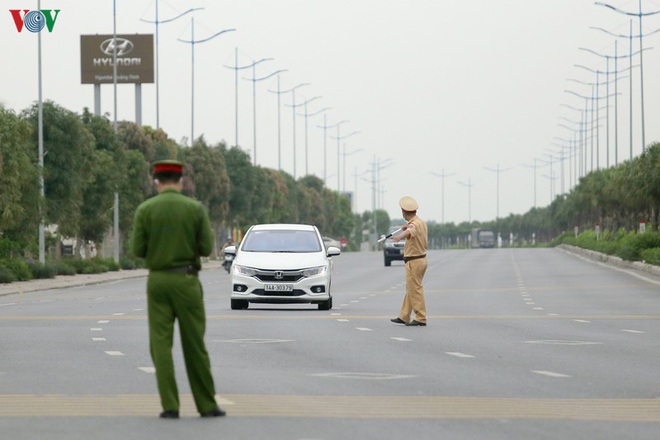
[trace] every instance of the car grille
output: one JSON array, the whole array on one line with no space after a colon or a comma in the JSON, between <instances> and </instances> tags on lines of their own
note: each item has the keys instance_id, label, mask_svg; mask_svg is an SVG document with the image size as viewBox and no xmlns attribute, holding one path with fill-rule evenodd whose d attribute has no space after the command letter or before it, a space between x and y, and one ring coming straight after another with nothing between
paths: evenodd
<instances>
[{"instance_id":1,"label":"car grille","mask_svg":"<svg viewBox=\"0 0 660 440\"><path fill-rule=\"evenodd\" d=\"M279 291L276 292L266 291L263 289L254 289L251 293L255 295L264 296L292 297L301 296L307 293L303 290L299 289L295 289L289 292Z\"/></svg>"},{"instance_id":2,"label":"car grille","mask_svg":"<svg viewBox=\"0 0 660 440\"><path fill-rule=\"evenodd\" d=\"M263 282L295 282L303 278L303 271L299 270L293 271L274 271L258 270L255 278Z\"/></svg>"}]
</instances>

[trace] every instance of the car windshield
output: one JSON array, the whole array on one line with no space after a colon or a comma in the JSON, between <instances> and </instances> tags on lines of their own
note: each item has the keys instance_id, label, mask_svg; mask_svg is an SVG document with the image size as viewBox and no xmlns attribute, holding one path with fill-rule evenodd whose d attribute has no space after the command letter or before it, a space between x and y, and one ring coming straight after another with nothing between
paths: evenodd
<instances>
[{"instance_id":1,"label":"car windshield","mask_svg":"<svg viewBox=\"0 0 660 440\"><path fill-rule=\"evenodd\" d=\"M315 232L313 231L291 230L258 230L249 232L246 236L241 250L248 252L287 252L296 253L319 252L322 250L322 246Z\"/></svg>"}]
</instances>

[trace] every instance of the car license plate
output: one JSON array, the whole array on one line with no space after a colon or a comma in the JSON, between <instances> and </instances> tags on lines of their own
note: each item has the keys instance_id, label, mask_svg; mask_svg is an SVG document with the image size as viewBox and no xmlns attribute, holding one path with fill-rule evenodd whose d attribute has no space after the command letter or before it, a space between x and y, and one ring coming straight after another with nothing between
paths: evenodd
<instances>
[{"instance_id":1,"label":"car license plate","mask_svg":"<svg viewBox=\"0 0 660 440\"><path fill-rule=\"evenodd\" d=\"M263 287L265 291L274 292L292 292L293 290L293 285L291 284L267 284Z\"/></svg>"}]
</instances>

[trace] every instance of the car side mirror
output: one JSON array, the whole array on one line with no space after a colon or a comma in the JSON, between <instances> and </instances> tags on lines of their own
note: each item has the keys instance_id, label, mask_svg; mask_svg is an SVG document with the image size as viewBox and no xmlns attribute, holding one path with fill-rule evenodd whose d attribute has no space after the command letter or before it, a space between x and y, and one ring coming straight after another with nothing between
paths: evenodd
<instances>
[{"instance_id":1,"label":"car side mirror","mask_svg":"<svg viewBox=\"0 0 660 440\"><path fill-rule=\"evenodd\" d=\"M328 257L337 256L341 254L341 250L339 248L332 246L331 246L327 248L327 255Z\"/></svg>"},{"instance_id":2,"label":"car side mirror","mask_svg":"<svg viewBox=\"0 0 660 440\"><path fill-rule=\"evenodd\" d=\"M227 254L232 255L236 255L236 246L232 245L233 246L228 246L224 249L224 253Z\"/></svg>"}]
</instances>

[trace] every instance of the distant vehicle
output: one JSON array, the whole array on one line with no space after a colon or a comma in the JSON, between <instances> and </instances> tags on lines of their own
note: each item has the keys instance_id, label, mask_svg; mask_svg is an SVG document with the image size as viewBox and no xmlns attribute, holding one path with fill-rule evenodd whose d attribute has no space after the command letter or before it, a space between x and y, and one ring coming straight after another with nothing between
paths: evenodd
<instances>
[{"instance_id":1,"label":"distant vehicle","mask_svg":"<svg viewBox=\"0 0 660 440\"><path fill-rule=\"evenodd\" d=\"M399 260L403 261L403 250L405 243L405 239L404 239L396 243L391 237L385 240L383 249L384 263L385 266L391 266L391 262L395 260ZM393 232L397 230L400 226L394 226L389 229L388 234Z\"/></svg>"},{"instance_id":2,"label":"distant vehicle","mask_svg":"<svg viewBox=\"0 0 660 440\"><path fill-rule=\"evenodd\" d=\"M332 297L331 292L333 265L332 257L340 255L341 251L338 247L332 246L326 247L316 226L297 224L263 224L251 226L238 247L230 246L225 249L225 254L235 255L231 269L231 309L247 309L251 303L289 304L294 303L309 303L317 305L319 310L332 310Z\"/></svg>"},{"instance_id":3,"label":"distant vehicle","mask_svg":"<svg viewBox=\"0 0 660 440\"><path fill-rule=\"evenodd\" d=\"M479 228L473 228L471 232L471 248L495 248L495 235L492 231Z\"/></svg>"},{"instance_id":4,"label":"distant vehicle","mask_svg":"<svg viewBox=\"0 0 660 440\"><path fill-rule=\"evenodd\" d=\"M322 237L322 239L326 247L327 248L331 246L339 248L341 248L341 242L338 240L328 237Z\"/></svg>"}]
</instances>

